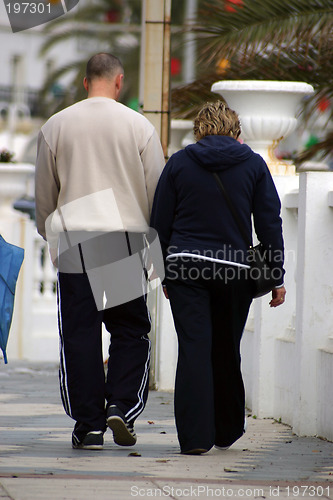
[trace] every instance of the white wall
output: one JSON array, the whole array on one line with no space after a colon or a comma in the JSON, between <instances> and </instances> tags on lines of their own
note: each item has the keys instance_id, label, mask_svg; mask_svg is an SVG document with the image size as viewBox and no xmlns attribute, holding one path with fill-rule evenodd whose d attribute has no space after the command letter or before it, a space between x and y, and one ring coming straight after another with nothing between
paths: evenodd
<instances>
[{"instance_id":1,"label":"white wall","mask_svg":"<svg viewBox=\"0 0 333 500\"><path fill-rule=\"evenodd\" d=\"M332 389L333 353L333 315L332 311L333 293L333 212L332 207L333 173L315 172L305 172L294 178L274 178L282 201L282 214L287 257L286 264L286 281L287 295L285 304L273 311L268 307L266 298L254 300L254 332L246 328L242 345L244 373L247 393L247 404L259 417L273 417L291 425L297 435L320 435L333 441L333 429L332 425L333 413ZM295 191L295 183L299 178L299 192ZM251 359L247 358L251 351Z\"/></svg>"}]
</instances>

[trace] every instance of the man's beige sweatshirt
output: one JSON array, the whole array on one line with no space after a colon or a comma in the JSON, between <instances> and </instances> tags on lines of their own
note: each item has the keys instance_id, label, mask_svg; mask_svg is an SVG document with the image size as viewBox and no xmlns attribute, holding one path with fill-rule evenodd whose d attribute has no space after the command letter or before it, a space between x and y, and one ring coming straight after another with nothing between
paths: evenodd
<instances>
[{"instance_id":1,"label":"man's beige sweatshirt","mask_svg":"<svg viewBox=\"0 0 333 500\"><path fill-rule=\"evenodd\" d=\"M79 102L52 116L44 125L39 133L35 183L36 219L38 232L49 241L62 231L124 231L143 232L147 230L156 186L165 162L161 145L157 134L151 123L142 115L110 98L102 97L92 97Z\"/></svg>"}]
</instances>

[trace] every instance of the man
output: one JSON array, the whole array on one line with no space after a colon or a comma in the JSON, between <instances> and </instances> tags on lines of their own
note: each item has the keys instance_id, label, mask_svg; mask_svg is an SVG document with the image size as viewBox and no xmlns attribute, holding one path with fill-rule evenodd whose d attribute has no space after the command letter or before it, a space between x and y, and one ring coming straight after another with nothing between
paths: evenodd
<instances>
[{"instance_id":1,"label":"man","mask_svg":"<svg viewBox=\"0 0 333 500\"><path fill-rule=\"evenodd\" d=\"M83 449L101 449L107 425L112 429L115 443L125 445L135 445L134 421L143 410L147 401L150 346L149 337L150 321L141 284L142 294L131 295L132 288L139 288L140 272L119 278L108 284L109 290L97 280L97 292L94 288L92 274L100 268L107 282L107 270L111 265L105 256L116 250L118 260L124 245L129 253L124 253L123 259L131 257L131 235L143 235L147 229L156 185L164 164L163 152L155 129L145 117L117 102L123 85L124 70L119 59L111 54L98 53L88 61L83 84L88 93L88 98L65 109L51 117L42 128L39 134L35 184L36 194L36 218L38 232L49 242L52 259L58 264L58 295L60 346L60 382L61 396L66 413L76 421L72 437L72 447ZM103 321L111 337L106 381L102 353L101 329ZM125 292L115 302L110 296L110 290L117 290L118 281L125 282Z\"/></svg>"}]
</instances>

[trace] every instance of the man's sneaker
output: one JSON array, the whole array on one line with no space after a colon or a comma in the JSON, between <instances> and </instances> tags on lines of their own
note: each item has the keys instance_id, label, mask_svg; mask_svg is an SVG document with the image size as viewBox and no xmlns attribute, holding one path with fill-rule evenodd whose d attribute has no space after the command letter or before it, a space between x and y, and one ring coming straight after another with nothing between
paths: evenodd
<instances>
[{"instance_id":1,"label":"man's sneaker","mask_svg":"<svg viewBox=\"0 0 333 500\"><path fill-rule=\"evenodd\" d=\"M104 440L102 431L91 431L84 435L84 437L80 440L74 432L72 434L72 447L75 449L98 450L103 449Z\"/></svg>"},{"instance_id":2,"label":"man's sneaker","mask_svg":"<svg viewBox=\"0 0 333 500\"><path fill-rule=\"evenodd\" d=\"M121 410L115 405L111 405L107 410L107 423L108 427L112 430L113 434L113 438L115 443L122 446L132 446L136 444L137 438L134 429L133 425L128 423L125 416Z\"/></svg>"}]
</instances>

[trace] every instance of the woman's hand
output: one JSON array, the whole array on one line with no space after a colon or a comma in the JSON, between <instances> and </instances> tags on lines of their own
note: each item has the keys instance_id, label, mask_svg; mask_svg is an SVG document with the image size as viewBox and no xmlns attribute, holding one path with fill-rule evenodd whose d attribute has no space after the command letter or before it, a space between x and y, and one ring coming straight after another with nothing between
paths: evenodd
<instances>
[{"instance_id":1,"label":"woman's hand","mask_svg":"<svg viewBox=\"0 0 333 500\"><path fill-rule=\"evenodd\" d=\"M166 299L170 300L169 299L169 298L167 290L166 285L163 285L162 287L164 295L165 295Z\"/></svg>"},{"instance_id":2,"label":"woman's hand","mask_svg":"<svg viewBox=\"0 0 333 500\"><path fill-rule=\"evenodd\" d=\"M272 292L272 299L269 304L270 304L270 307L277 307L283 304L285 300L286 290L284 286L282 287L273 289Z\"/></svg>"}]
</instances>

